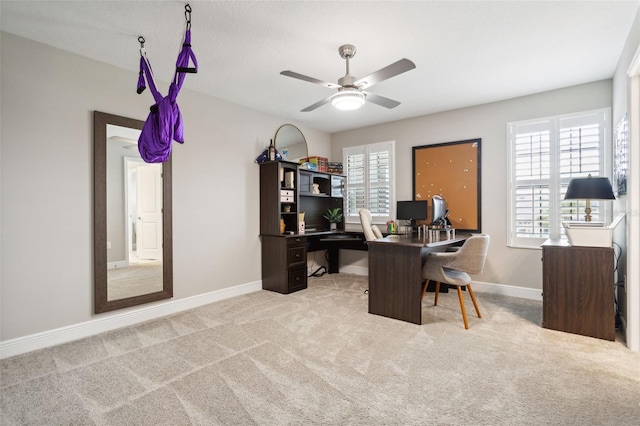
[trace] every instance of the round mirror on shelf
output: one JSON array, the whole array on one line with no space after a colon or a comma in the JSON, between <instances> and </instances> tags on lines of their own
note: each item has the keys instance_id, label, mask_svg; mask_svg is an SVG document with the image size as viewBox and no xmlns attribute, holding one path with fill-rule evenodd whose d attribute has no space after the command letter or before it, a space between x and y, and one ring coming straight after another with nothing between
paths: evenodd
<instances>
[{"instance_id":1,"label":"round mirror on shelf","mask_svg":"<svg viewBox=\"0 0 640 426\"><path fill-rule=\"evenodd\" d=\"M274 139L274 143L278 152L282 155L284 160L288 161L297 162L301 159L308 157L308 149L306 140L302 132L295 126L291 124L284 124L277 129Z\"/></svg>"}]
</instances>

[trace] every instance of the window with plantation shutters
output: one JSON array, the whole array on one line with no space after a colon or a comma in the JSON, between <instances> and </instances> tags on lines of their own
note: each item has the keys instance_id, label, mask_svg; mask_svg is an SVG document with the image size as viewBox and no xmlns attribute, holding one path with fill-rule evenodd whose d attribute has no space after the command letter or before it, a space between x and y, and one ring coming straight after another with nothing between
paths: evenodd
<instances>
[{"instance_id":1,"label":"window with plantation shutters","mask_svg":"<svg viewBox=\"0 0 640 426\"><path fill-rule=\"evenodd\" d=\"M509 233L511 246L537 247L548 238L564 238L564 231L560 222L583 220L584 211L586 200L564 200L565 193L571 179L576 177L599 176L606 176L609 145L609 123L610 109L604 109L580 113L519 122L508 123L508 136L510 183L509 192L510 208ZM591 200L593 221L605 221L608 214L603 201Z\"/></svg>"},{"instance_id":2,"label":"window with plantation shutters","mask_svg":"<svg viewBox=\"0 0 640 426\"><path fill-rule=\"evenodd\" d=\"M347 223L359 223L359 209L366 208L371 212L374 223L385 223L392 218L394 175L394 163L393 159L394 147L393 141L375 144L343 148L343 162L346 174L345 203L345 215Z\"/></svg>"}]
</instances>

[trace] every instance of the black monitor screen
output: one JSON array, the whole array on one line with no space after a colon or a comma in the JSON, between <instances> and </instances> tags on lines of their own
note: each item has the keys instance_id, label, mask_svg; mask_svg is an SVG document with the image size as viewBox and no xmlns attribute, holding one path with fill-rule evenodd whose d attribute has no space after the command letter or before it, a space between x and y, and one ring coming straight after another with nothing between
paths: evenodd
<instances>
[{"instance_id":1,"label":"black monitor screen","mask_svg":"<svg viewBox=\"0 0 640 426\"><path fill-rule=\"evenodd\" d=\"M397 211L396 215L398 220L426 220L428 212L428 203L425 199L420 201L397 201Z\"/></svg>"}]
</instances>

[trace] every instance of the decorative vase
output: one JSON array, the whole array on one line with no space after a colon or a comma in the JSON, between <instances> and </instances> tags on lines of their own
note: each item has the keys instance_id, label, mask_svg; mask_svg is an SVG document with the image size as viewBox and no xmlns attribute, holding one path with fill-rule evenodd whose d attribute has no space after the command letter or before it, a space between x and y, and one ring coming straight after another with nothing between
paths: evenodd
<instances>
[{"instance_id":1,"label":"decorative vase","mask_svg":"<svg viewBox=\"0 0 640 426\"><path fill-rule=\"evenodd\" d=\"M330 223L330 230L332 230L332 231L337 229L337 223Z\"/></svg>"},{"instance_id":2,"label":"decorative vase","mask_svg":"<svg viewBox=\"0 0 640 426\"><path fill-rule=\"evenodd\" d=\"M285 231L285 228L286 226L284 221L285 220L281 218L280 221L280 232L282 235Z\"/></svg>"}]
</instances>

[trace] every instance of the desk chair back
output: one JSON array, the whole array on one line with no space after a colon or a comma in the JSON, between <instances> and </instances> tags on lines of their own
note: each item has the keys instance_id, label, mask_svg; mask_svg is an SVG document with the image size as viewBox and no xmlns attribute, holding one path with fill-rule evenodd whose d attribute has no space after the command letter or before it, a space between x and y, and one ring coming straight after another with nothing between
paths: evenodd
<instances>
[{"instance_id":1,"label":"desk chair back","mask_svg":"<svg viewBox=\"0 0 640 426\"><path fill-rule=\"evenodd\" d=\"M373 224L372 217L370 211L366 209L360 209L359 212L360 220L366 240L369 241L381 238L384 238L380 230L377 226Z\"/></svg>"},{"instance_id":2,"label":"desk chair back","mask_svg":"<svg viewBox=\"0 0 640 426\"><path fill-rule=\"evenodd\" d=\"M489 235L476 235L469 237L456 253L452 260L447 266L447 268L454 269L465 272L469 274L479 274L483 272L486 257L489 245Z\"/></svg>"},{"instance_id":3,"label":"desk chair back","mask_svg":"<svg viewBox=\"0 0 640 426\"><path fill-rule=\"evenodd\" d=\"M481 315L471 285L471 277L467 274L478 274L483 271L490 239L486 234L470 236L459 250L454 252L444 252L430 253L423 268L423 276L425 280L422 295L424 297L429 280L436 282L436 290L434 303L436 307L441 282L457 287L465 328L469 328L461 287L466 286L479 319Z\"/></svg>"}]
</instances>

